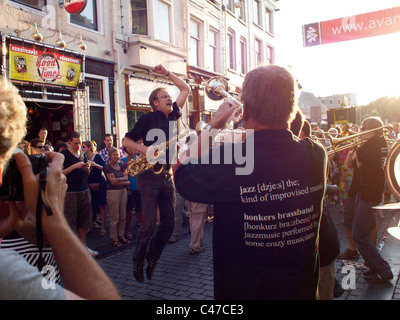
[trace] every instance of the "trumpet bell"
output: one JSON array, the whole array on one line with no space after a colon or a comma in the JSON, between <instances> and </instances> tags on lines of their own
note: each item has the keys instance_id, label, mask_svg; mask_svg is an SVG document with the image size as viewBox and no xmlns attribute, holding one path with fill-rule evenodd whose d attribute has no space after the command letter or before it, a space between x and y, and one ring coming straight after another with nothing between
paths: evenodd
<instances>
[{"instance_id":1,"label":"trumpet bell","mask_svg":"<svg viewBox=\"0 0 400 320\"><path fill-rule=\"evenodd\" d=\"M205 86L205 91L208 97L213 100L220 100L224 98L225 96L220 92L227 92L229 88L228 84L226 80L220 77L214 77L209 79Z\"/></svg>"}]
</instances>

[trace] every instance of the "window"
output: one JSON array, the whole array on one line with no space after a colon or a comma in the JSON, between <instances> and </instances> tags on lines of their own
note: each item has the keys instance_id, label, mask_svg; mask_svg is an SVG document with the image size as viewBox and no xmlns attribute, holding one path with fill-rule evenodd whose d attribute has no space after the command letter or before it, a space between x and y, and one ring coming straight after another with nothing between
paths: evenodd
<instances>
[{"instance_id":1,"label":"window","mask_svg":"<svg viewBox=\"0 0 400 320\"><path fill-rule=\"evenodd\" d=\"M228 0L227 3L227 7L230 11L234 13L235 12L235 8L234 3L236 1L232 0Z\"/></svg>"},{"instance_id":2,"label":"window","mask_svg":"<svg viewBox=\"0 0 400 320\"><path fill-rule=\"evenodd\" d=\"M36 9L42 10L44 6L48 5L47 4L47 0L12 0L12 1L23 4Z\"/></svg>"},{"instance_id":3,"label":"window","mask_svg":"<svg viewBox=\"0 0 400 320\"><path fill-rule=\"evenodd\" d=\"M97 4L97 0L93 0L91 1L87 1L87 4L85 9L79 14L70 15L70 20L71 22L92 30L98 30Z\"/></svg>"},{"instance_id":4,"label":"window","mask_svg":"<svg viewBox=\"0 0 400 320\"><path fill-rule=\"evenodd\" d=\"M274 32L273 27L273 12L268 8L266 8L265 15L265 31L271 34L275 33Z\"/></svg>"},{"instance_id":5,"label":"window","mask_svg":"<svg viewBox=\"0 0 400 320\"><path fill-rule=\"evenodd\" d=\"M243 2L239 10L239 19L245 22L246 22L246 15L245 6L247 2L243 1Z\"/></svg>"},{"instance_id":6,"label":"window","mask_svg":"<svg viewBox=\"0 0 400 320\"><path fill-rule=\"evenodd\" d=\"M262 41L257 39L255 41L255 59L256 59L255 63L257 67L263 64L262 47Z\"/></svg>"},{"instance_id":7,"label":"window","mask_svg":"<svg viewBox=\"0 0 400 320\"><path fill-rule=\"evenodd\" d=\"M147 18L147 0L131 0L132 25L132 32L133 34L137 34L148 35Z\"/></svg>"},{"instance_id":8,"label":"window","mask_svg":"<svg viewBox=\"0 0 400 320\"><path fill-rule=\"evenodd\" d=\"M155 27L155 39L161 40L167 42L171 42L170 29L170 5L162 1L155 1L154 15Z\"/></svg>"},{"instance_id":9,"label":"window","mask_svg":"<svg viewBox=\"0 0 400 320\"><path fill-rule=\"evenodd\" d=\"M90 79L86 78L85 81L87 85L89 88L89 101L91 102L104 103L103 92L103 82L102 80L94 79Z\"/></svg>"},{"instance_id":10,"label":"window","mask_svg":"<svg viewBox=\"0 0 400 320\"><path fill-rule=\"evenodd\" d=\"M218 41L219 37L218 36L218 32L214 30L209 30L209 45L208 64L208 68L212 71L218 72L219 70L217 61L218 57L218 47L219 49Z\"/></svg>"},{"instance_id":11,"label":"window","mask_svg":"<svg viewBox=\"0 0 400 320\"><path fill-rule=\"evenodd\" d=\"M190 47L189 56L189 63L194 66L199 66L200 43L200 24L192 20L190 22L190 40L189 49Z\"/></svg>"},{"instance_id":12,"label":"window","mask_svg":"<svg viewBox=\"0 0 400 320\"><path fill-rule=\"evenodd\" d=\"M268 64L273 64L274 62L274 48L272 46L268 45L267 44L266 53L266 57Z\"/></svg>"},{"instance_id":13,"label":"window","mask_svg":"<svg viewBox=\"0 0 400 320\"><path fill-rule=\"evenodd\" d=\"M128 131L132 130L137 121L140 117L146 113L145 111L137 110L129 109L131 110L127 110L128 129Z\"/></svg>"},{"instance_id":14,"label":"window","mask_svg":"<svg viewBox=\"0 0 400 320\"><path fill-rule=\"evenodd\" d=\"M253 0L253 22L258 25L261 26L262 26L261 8L261 1L259 0Z\"/></svg>"},{"instance_id":15,"label":"window","mask_svg":"<svg viewBox=\"0 0 400 320\"><path fill-rule=\"evenodd\" d=\"M233 30L229 29L228 32L227 37L228 35L228 48L227 48L229 60L229 65L228 67L233 70L236 70L236 62L235 37L235 33Z\"/></svg>"},{"instance_id":16,"label":"window","mask_svg":"<svg viewBox=\"0 0 400 320\"><path fill-rule=\"evenodd\" d=\"M240 41L241 59L241 72L242 74L246 74L247 72L247 42L245 38L241 37Z\"/></svg>"}]
</instances>

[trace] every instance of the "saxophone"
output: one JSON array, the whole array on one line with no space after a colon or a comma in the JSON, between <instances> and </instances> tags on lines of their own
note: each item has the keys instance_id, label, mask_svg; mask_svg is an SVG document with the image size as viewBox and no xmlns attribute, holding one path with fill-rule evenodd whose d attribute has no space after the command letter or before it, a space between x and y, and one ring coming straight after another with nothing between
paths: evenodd
<instances>
[{"instance_id":1,"label":"saxophone","mask_svg":"<svg viewBox=\"0 0 400 320\"><path fill-rule=\"evenodd\" d=\"M127 162L126 165L125 171L128 175L132 177L136 177L148 171L150 171L155 174L159 174L163 172L165 165L156 162L157 158L165 154L167 149L169 149L169 141L166 141L157 146L157 149L154 155L154 158L151 164L147 159L146 154L140 154L139 156L132 159Z\"/></svg>"}]
</instances>

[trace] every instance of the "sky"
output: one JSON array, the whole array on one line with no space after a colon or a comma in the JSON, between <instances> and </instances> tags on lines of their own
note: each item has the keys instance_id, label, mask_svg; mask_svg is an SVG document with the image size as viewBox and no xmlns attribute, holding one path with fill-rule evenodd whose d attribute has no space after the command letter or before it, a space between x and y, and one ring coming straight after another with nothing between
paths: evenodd
<instances>
[{"instance_id":1,"label":"sky","mask_svg":"<svg viewBox=\"0 0 400 320\"><path fill-rule=\"evenodd\" d=\"M280 10L276 12L275 20L276 50L276 63L283 66L289 67L304 89L313 92L317 97L345 93L356 93L357 105L365 105L383 96L400 96L400 32L396 33L349 41L340 42L310 47L303 47L302 26L311 23L339 18L396 7L400 7L400 1L396 0L281 0L276 3Z\"/></svg>"}]
</instances>

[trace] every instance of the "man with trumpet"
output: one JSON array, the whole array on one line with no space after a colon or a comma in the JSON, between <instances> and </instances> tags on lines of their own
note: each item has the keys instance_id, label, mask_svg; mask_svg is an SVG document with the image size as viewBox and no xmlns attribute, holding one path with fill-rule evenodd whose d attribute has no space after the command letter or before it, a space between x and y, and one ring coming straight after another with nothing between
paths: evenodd
<instances>
[{"instance_id":1,"label":"man with trumpet","mask_svg":"<svg viewBox=\"0 0 400 320\"><path fill-rule=\"evenodd\" d=\"M157 175L149 170L138 177L138 187L141 193L142 209L142 222L137 237L136 249L133 258L133 275L139 283L144 281L143 267L145 258L148 262L146 273L148 280L152 279L155 267L164 247L172 235L175 222L174 214L175 200L175 189L172 177L172 171L169 152L174 152L174 147L166 150L163 159L167 161L162 173ZM162 65L155 66L155 72L166 76L176 85L180 92L174 103L166 88L158 87L149 95L149 102L153 111L140 117L132 130L125 135L123 146L152 158L160 144L168 141L173 138L170 134L174 130L170 130L171 126L176 127L177 120L182 116L180 110L184 105L191 88L181 79L169 71ZM154 236L152 238L153 233L156 228L157 206L160 213L160 223ZM151 139L152 133L159 139L155 142ZM137 142L143 139L143 145Z\"/></svg>"},{"instance_id":2,"label":"man with trumpet","mask_svg":"<svg viewBox=\"0 0 400 320\"><path fill-rule=\"evenodd\" d=\"M185 156L181 158L174 177L177 190L188 201L214 204L213 253L214 275L214 298L238 300L245 299L317 299L319 267L318 258L318 235L326 177L327 160L324 148L310 139L299 139L290 132L289 125L298 110L298 85L294 77L284 68L272 65L255 68L246 75L242 89L243 117L247 131L245 142L236 144L225 143L208 149L214 136L213 131L222 128L239 106L228 98L219 108L207 126L202 131L197 140L193 142ZM255 153L253 171L239 174L236 167L244 164L231 161L238 151L244 153L249 150L249 144ZM214 155L220 155L221 162L212 161Z\"/></svg>"}]
</instances>

